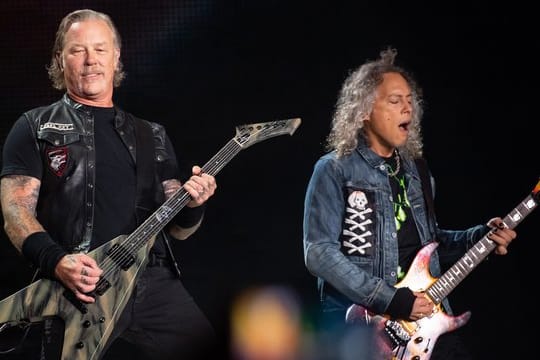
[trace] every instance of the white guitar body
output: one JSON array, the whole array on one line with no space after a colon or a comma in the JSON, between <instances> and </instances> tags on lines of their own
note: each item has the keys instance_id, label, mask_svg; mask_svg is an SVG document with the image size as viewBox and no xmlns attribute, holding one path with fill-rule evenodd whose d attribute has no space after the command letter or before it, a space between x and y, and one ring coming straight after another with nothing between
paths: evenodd
<instances>
[{"instance_id":1,"label":"white guitar body","mask_svg":"<svg viewBox=\"0 0 540 360\"><path fill-rule=\"evenodd\" d=\"M443 312L441 305L442 300L478 265L495 249L496 245L486 235L472 247L453 265L439 278L432 277L429 269L430 257L439 244L435 242L425 245L416 255L411 266L403 280L396 284L396 288L407 287L413 291L424 292L436 305L436 311L431 315L416 321L390 320L387 316L374 314L360 305L355 304L349 307L346 314L346 323L363 323L368 322L374 325L376 347L380 359L426 360L430 359L436 342L441 335L454 330L464 325L470 319L470 312L466 312L458 316L451 316ZM531 193L503 219L503 223L509 228L513 229L517 225L538 206L540 194L540 180Z\"/></svg>"}]
</instances>

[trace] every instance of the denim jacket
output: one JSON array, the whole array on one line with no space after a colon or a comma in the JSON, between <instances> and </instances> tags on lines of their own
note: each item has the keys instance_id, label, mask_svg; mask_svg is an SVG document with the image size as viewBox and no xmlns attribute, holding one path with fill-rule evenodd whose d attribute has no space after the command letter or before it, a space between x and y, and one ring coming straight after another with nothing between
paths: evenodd
<instances>
[{"instance_id":1,"label":"denim jacket","mask_svg":"<svg viewBox=\"0 0 540 360\"><path fill-rule=\"evenodd\" d=\"M396 291L398 260L398 239L394 216L392 192L384 159L379 156L367 147L365 140L361 138L355 151L338 159L334 152L324 155L316 162L312 176L308 185L304 205L303 236L305 263L308 270L318 278L318 286L324 311L343 310L353 303L363 306L378 314L384 314ZM488 231L486 225L480 225L464 230L456 231L439 229L435 219L430 219L423 194L421 180L413 159L402 154L401 163L405 173L407 195L422 246L434 240L440 243L438 251L442 249L441 245L445 243L445 249L457 250L456 260ZM430 261L430 273L435 277L442 275L437 251L432 254ZM329 285L337 292L337 297L324 289ZM447 312L452 313L446 298L442 303Z\"/></svg>"}]
</instances>

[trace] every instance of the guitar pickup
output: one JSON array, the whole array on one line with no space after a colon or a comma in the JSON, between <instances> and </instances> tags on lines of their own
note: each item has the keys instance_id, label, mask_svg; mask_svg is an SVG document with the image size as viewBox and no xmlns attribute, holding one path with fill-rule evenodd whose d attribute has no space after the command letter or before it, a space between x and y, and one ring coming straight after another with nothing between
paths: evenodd
<instances>
[{"instance_id":1,"label":"guitar pickup","mask_svg":"<svg viewBox=\"0 0 540 360\"><path fill-rule=\"evenodd\" d=\"M118 244L116 244L107 251L107 255L124 271L128 269L132 266L135 261L135 257L131 253L131 252Z\"/></svg>"},{"instance_id":2,"label":"guitar pickup","mask_svg":"<svg viewBox=\"0 0 540 360\"><path fill-rule=\"evenodd\" d=\"M111 286L110 282L104 278L100 278L100 279L96 285L96 288L88 295L95 297L95 295L96 295L100 296L104 294L106 290L110 288Z\"/></svg>"}]
</instances>

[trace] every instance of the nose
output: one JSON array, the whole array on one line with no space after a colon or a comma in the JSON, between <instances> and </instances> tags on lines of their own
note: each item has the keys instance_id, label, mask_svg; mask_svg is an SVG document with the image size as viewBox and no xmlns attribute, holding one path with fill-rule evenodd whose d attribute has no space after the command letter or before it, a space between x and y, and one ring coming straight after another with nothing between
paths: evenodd
<instances>
[{"instance_id":1,"label":"nose","mask_svg":"<svg viewBox=\"0 0 540 360\"><path fill-rule=\"evenodd\" d=\"M411 103L407 101L405 101L403 107L402 112L405 113L410 113L408 114L412 113L412 103Z\"/></svg>"},{"instance_id":2,"label":"nose","mask_svg":"<svg viewBox=\"0 0 540 360\"><path fill-rule=\"evenodd\" d=\"M86 54L87 54L86 59L86 63L90 65L95 64L97 61L96 52L92 50L88 50Z\"/></svg>"}]
</instances>

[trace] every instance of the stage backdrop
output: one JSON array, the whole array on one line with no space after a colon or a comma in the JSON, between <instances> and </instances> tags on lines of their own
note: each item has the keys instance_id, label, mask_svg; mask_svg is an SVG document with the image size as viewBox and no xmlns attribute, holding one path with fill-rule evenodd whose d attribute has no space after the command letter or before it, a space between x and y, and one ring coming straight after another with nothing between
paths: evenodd
<instances>
[{"instance_id":1,"label":"stage backdrop","mask_svg":"<svg viewBox=\"0 0 540 360\"><path fill-rule=\"evenodd\" d=\"M165 125L181 159L191 164L204 164L235 135L237 125L297 117L303 122L294 135L274 138L241 151L217 176L218 188L208 207L203 226L191 239L174 245L187 286L216 327L223 344L223 359L229 356L232 311L245 293L258 289L277 289L293 302L302 338L315 337L313 314L318 304L315 279L306 271L303 261L302 238L303 198L315 160L324 153L324 143L340 85L351 70L389 45L398 48L398 63L411 70L423 88L425 100L424 134L425 153L437 182L436 207L441 228L464 228L507 213L531 191L539 176L537 138L536 89L528 90L537 69L533 53L538 52L527 10L508 3L505 7L442 4L438 10L419 6L344 2L244 1L43 1L33 0L3 0L1 7L0 74L0 142L22 111L57 100L62 94L52 89L45 68L48 63L58 21L71 10L88 7L111 14L123 39L122 59L128 76L115 96L115 103L139 116ZM536 282L536 254L532 249L538 237L538 216L535 212L518 229L518 236L507 257L490 257L450 295L457 313L471 309L473 317L463 330L468 343L481 358L525 358L533 345L522 326L537 321L532 293ZM3 233L0 238L0 294L4 297L28 284L32 274Z\"/></svg>"}]
</instances>

